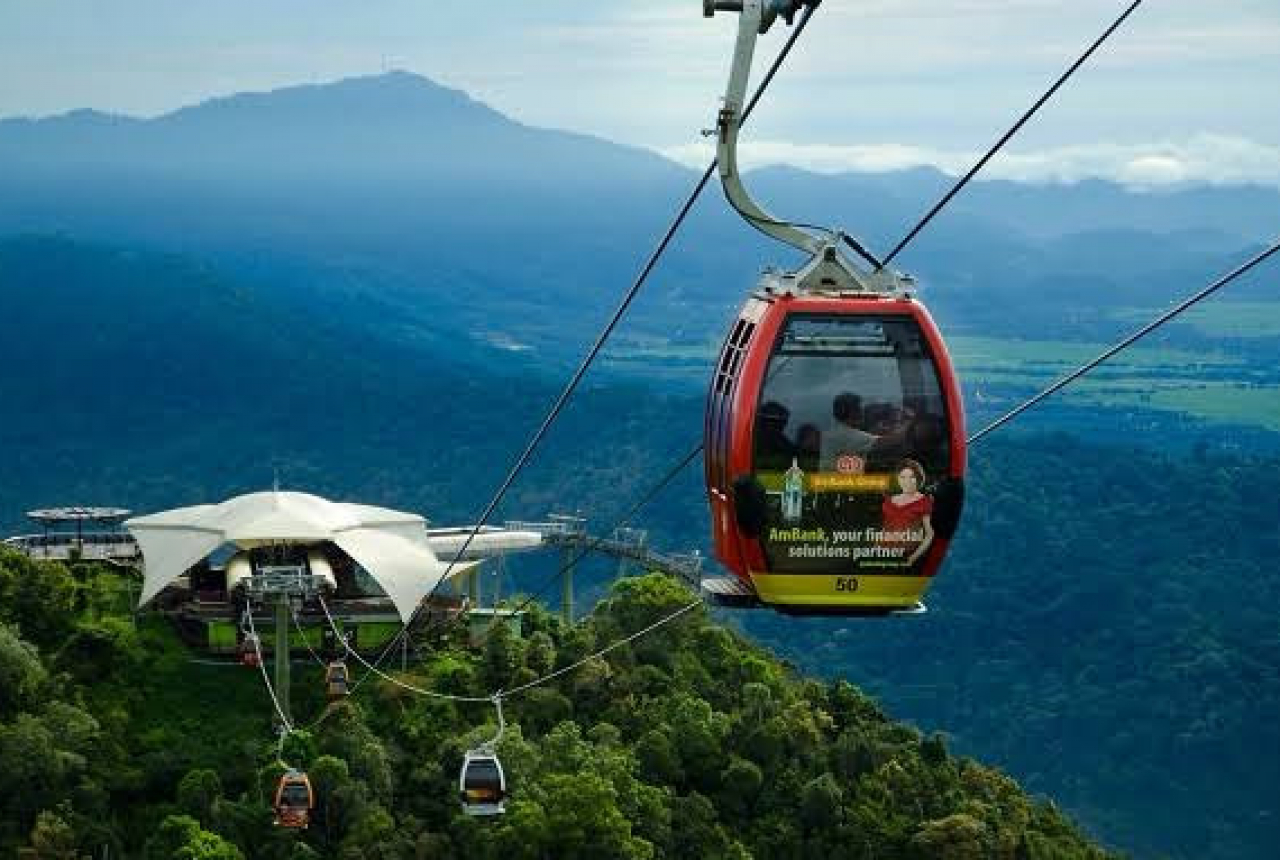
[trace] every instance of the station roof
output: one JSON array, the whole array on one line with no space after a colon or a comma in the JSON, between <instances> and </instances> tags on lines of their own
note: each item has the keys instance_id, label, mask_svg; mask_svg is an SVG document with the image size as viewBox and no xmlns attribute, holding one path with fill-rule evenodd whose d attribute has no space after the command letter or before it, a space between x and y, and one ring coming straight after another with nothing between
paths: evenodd
<instances>
[{"instance_id":1,"label":"station roof","mask_svg":"<svg viewBox=\"0 0 1280 860\"><path fill-rule=\"evenodd\" d=\"M107 524L121 521L132 512L126 509L113 507L94 507L75 506L32 510L25 515L30 519L43 524L77 522L94 522Z\"/></svg>"},{"instance_id":2,"label":"station roof","mask_svg":"<svg viewBox=\"0 0 1280 860\"><path fill-rule=\"evenodd\" d=\"M217 504L186 507L129 519L124 524L139 544L143 557L144 585L139 603L146 603L183 573L227 543L243 549L278 544L308 545L333 542L374 578L393 602L402 619L407 621L423 598L444 578L469 571L474 563L460 563L451 567L438 559L428 540L424 519L419 515L360 504L334 502L301 492L269 491L239 496Z\"/></svg>"}]
</instances>

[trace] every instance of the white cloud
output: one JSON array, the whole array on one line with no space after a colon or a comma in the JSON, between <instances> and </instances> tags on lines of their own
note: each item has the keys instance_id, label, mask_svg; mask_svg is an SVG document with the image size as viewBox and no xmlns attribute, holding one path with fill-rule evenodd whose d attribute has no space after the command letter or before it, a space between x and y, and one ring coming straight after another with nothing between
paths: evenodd
<instances>
[{"instance_id":1,"label":"white cloud","mask_svg":"<svg viewBox=\"0 0 1280 860\"><path fill-rule=\"evenodd\" d=\"M1137 189L1187 182L1218 184L1256 183L1280 187L1280 148L1236 137L1200 133L1183 141L1140 144L1085 144L1002 154L985 167L981 177L1045 183L1069 183L1091 178L1108 179ZM744 143L739 157L744 167L787 165L823 173L854 172L879 172L925 166L933 167L951 175L960 175L975 164L981 153L897 144L833 145L761 141ZM714 155L714 146L708 142L662 149L666 156L693 166L703 167Z\"/></svg>"}]
</instances>

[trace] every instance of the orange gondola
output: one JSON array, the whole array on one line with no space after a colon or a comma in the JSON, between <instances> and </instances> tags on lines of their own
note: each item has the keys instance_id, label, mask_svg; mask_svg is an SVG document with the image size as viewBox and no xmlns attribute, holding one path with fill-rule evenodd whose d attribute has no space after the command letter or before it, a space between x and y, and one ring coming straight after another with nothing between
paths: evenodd
<instances>
[{"instance_id":1,"label":"orange gondola","mask_svg":"<svg viewBox=\"0 0 1280 860\"><path fill-rule=\"evenodd\" d=\"M325 677L326 694L329 701L336 701L347 697L350 693L349 675L347 665L341 661L332 661L326 666Z\"/></svg>"},{"instance_id":2,"label":"orange gondola","mask_svg":"<svg viewBox=\"0 0 1280 860\"><path fill-rule=\"evenodd\" d=\"M310 822L310 814L315 805L313 788L306 774L295 769L289 769L280 777L275 794L273 806L275 825L292 829L306 829Z\"/></svg>"}]
</instances>

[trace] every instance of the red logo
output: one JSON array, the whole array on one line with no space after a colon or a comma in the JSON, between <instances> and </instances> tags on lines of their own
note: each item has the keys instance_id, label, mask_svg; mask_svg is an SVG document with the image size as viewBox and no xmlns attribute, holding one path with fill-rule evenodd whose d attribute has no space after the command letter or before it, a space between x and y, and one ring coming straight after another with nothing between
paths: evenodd
<instances>
[{"instance_id":1,"label":"red logo","mask_svg":"<svg viewBox=\"0 0 1280 860\"><path fill-rule=\"evenodd\" d=\"M865 460L861 457L851 454L845 454L838 456L835 463L836 471L843 474L863 474L865 464Z\"/></svg>"}]
</instances>

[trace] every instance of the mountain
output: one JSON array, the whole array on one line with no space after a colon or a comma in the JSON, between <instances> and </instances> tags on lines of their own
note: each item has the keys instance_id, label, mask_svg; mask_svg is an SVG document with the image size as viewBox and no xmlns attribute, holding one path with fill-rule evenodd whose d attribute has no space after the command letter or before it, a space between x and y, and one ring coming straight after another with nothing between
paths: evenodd
<instances>
[{"instance_id":1,"label":"mountain","mask_svg":"<svg viewBox=\"0 0 1280 860\"><path fill-rule=\"evenodd\" d=\"M221 100L148 121L79 113L49 120L0 122L0 265L0 523L16 531L26 508L71 503L119 503L142 511L217 499L268 485L276 466L286 486L423 512L442 524L474 518L542 415L694 176L654 156L598 140L519 126L460 95L411 76L397 75ZM993 437L982 451L960 544L924 624L867 633L864 625L747 623L806 669L866 683L896 715L953 734L957 748L1006 765L1036 791L1050 792L1109 842L1156 857L1266 857L1277 839L1267 786L1280 778L1267 721L1277 694L1274 626L1260 609L1270 605L1275 513L1262 486L1278 464L1238 449L1226 433L1185 416L1089 400L1049 405L1015 426L1069 427L1076 436ZM956 204L991 193L991 203L948 211L903 257L948 334L1100 340L1134 324L1116 311L1158 307L1239 261L1255 242L1224 210L1252 211L1270 199L1261 189L1189 189L1138 199L1117 187L1037 188L996 184L974 186ZM790 257L749 234L709 191L614 341L637 354L626 377L593 370L497 518L581 507L605 530L701 438L701 393L662 374L679 360L697 368L763 261ZM777 212L866 227L864 238L886 248L946 181L935 173L828 178L772 169L752 179ZM684 549L706 541L706 511L697 475L688 470L646 512L644 522L664 548ZM1268 379L1252 367L1220 367L1233 390L1202 392L1192 366L1163 393L1224 400ZM1186 328L1174 334L1188 349L1236 349L1244 342ZM1251 280L1257 318L1274 311L1273 275L1262 270ZM1262 335L1249 342L1259 366L1271 367L1280 339ZM482 151L523 152L531 161L504 174ZM342 126L361 99L370 101L369 136ZM1115 209L1088 221L1089 194ZM1104 426L1122 418L1135 451ZM398 142L411 126L423 147ZM411 122L398 106L421 103ZM607 171L577 169L595 157Z\"/></svg>"},{"instance_id":2,"label":"mountain","mask_svg":"<svg viewBox=\"0 0 1280 860\"><path fill-rule=\"evenodd\" d=\"M419 857L648 858L804 856L962 858L984 856L1104 860L1111 855L1086 840L1052 804L1025 796L1009 777L949 753L944 741L893 722L851 685L805 680L700 611L688 613L574 671L551 673L672 613L691 597L682 586L656 575L624 581L591 617L571 627L535 609L518 638L503 624L474 646L463 627L419 634L404 684L472 697L505 687L505 729L496 743L510 794L505 815L486 822L464 815L456 796L464 752L497 734L488 704L409 695L404 688L375 680L333 705L323 701L323 668L304 663L294 672L291 696L299 730L276 741L269 700L256 670L192 659L163 618L145 616L135 624L121 607L119 576L87 565L37 564L0 548L0 849L37 857L121 856L155 858L320 858L408 860ZM307 772L316 797L310 828L301 831L272 826L270 798L286 762Z\"/></svg>"},{"instance_id":3,"label":"mountain","mask_svg":"<svg viewBox=\"0 0 1280 860\"><path fill-rule=\"evenodd\" d=\"M341 184L352 179L404 181L429 173L434 181L461 181L476 173L523 183L562 182L578 173L601 175L624 168L627 174L661 174L672 166L654 154L581 135L526 127L459 92L405 72L217 98L146 121L83 110L47 119L0 120L0 155L9 171L55 171L63 175L99 171L140 172L206 181Z\"/></svg>"},{"instance_id":4,"label":"mountain","mask_svg":"<svg viewBox=\"0 0 1280 860\"><path fill-rule=\"evenodd\" d=\"M464 335L418 328L394 303L380 302L364 288L312 290L242 277L188 257L52 238L0 240L0 403L4 404L0 449L14 454L0 458L0 523L8 533L22 528L21 512L69 498L118 500L140 511L213 500L269 485L276 469L285 484L424 512L447 523L475 517L548 408L559 386L517 350L499 363ZM663 392L638 382L618 387L586 384L511 497L509 510L545 512L564 493L584 504L606 487L610 498L596 505L606 515L649 482L648 459L685 449L699 426L700 398Z\"/></svg>"},{"instance_id":5,"label":"mountain","mask_svg":"<svg viewBox=\"0 0 1280 860\"><path fill-rule=\"evenodd\" d=\"M931 595L932 614L900 623L782 619L759 614L726 618L810 673L866 684L894 715L951 735L956 749L998 763L1081 818L1093 833L1145 856L1264 857L1276 834L1257 799L1280 772L1266 715L1280 696L1268 567L1275 554L1274 504L1248 489L1280 464L1225 451L1220 434L1185 419L1164 423L1164 449L1120 447L1097 430L1110 416L1088 406L1048 414L1088 438L996 435L975 452L969 508L948 568ZM25 509L76 503L119 504L142 512L214 500L267 486L276 471L286 487L422 512L441 525L472 521L551 403L559 384L517 350L501 363L467 339L437 339L400 326L396 304L369 305L371 294L249 279L189 257L51 238L0 241L0 401L6 405L0 433L0 522L6 534L22 530ZM607 532L701 437L702 398L653 383L590 377L496 517L539 518L552 510L585 512L594 533ZM706 509L696 464L675 479L636 522L662 550L708 549ZM507 590L537 591L556 579L554 556L511 565ZM613 564L588 562L577 585L585 605L611 581ZM1239 602L1240 582L1255 583L1256 600Z\"/></svg>"},{"instance_id":6,"label":"mountain","mask_svg":"<svg viewBox=\"0 0 1280 860\"><path fill-rule=\"evenodd\" d=\"M541 362L563 366L576 361L693 184L697 174L645 150L586 136L521 125L460 93L405 72L216 99L145 121L82 111L45 119L0 121L0 234L57 232L87 240L148 246L210 258L268 282L365 290L374 305L393 300L408 314L430 302L431 312L410 322L441 337L462 329L474 344L531 349ZM1105 310L1115 305L1158 306L1167 302L1175 281L1188 289L1241 259L1267 229L1280 193L1261 188L1198 188L1139 194L1102 182L1054 187L977 181L897 261L918 276L939 317L952 326L985 329L1014 326L1002 309L1017 301L1023 319L1062 337L1096 338L1108 332ZM794 264L795 253L765 241L729 213L714 188L706 193L637 302L621 335L697 346L713 339L765 263ZM750 178L760 197L780 215L846 227L883 253L949 182L934 170L824 176L771 167ZM1079 316L1100 305L1094 323L1079 329L1061 323Z\"/></svg>"}]
</instances>

